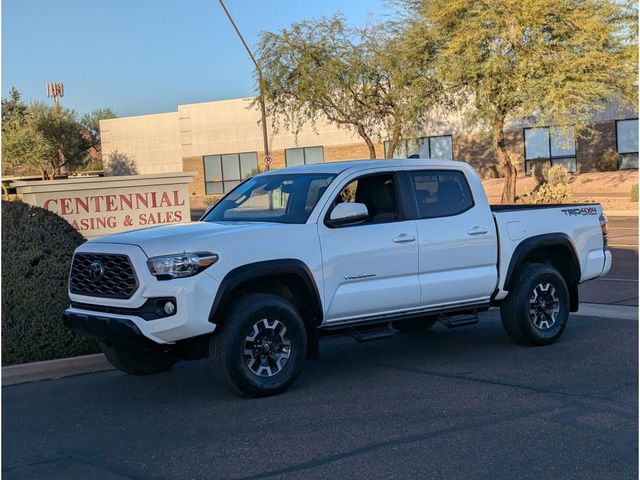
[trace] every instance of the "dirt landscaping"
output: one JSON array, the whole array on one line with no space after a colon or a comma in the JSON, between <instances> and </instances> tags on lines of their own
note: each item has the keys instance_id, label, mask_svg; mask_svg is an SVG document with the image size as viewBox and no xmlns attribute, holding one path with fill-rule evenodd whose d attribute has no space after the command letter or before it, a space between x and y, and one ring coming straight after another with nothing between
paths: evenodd
<instances>
[{"instance_id":1,"label":"dirt landscaping","mask_svg":"<svg viewBox=\"0 0 640 480\"><path fill-rule=\"evenodd\" d=\"M623 171L583 173L571 175L570 189L571 193L566 202L600 202L606 211L621 210L638 210L638 202L631 202L631 190L633 185L638 183L638 170L627 170ZM491 203L499 203L503 184L503 178L485 180L482 182ZM536 184L535 177L519 177L517 181L517 194L520 195L532 191Z\"/></svg>"}]
</instances>

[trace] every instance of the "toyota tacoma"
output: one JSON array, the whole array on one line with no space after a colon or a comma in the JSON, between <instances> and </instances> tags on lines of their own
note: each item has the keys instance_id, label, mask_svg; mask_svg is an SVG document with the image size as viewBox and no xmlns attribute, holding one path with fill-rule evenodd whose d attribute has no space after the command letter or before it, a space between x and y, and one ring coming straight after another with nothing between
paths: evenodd
<instances>
[{"instance_id":1,"label":"toyota tacoma","mask_svg":"<svg viewBox=\"0 0 640 480\"><path fill-rule=\"evenodd\" d=\"M498 306L505 331L518 345L550 345L562 335L570 314L578 309L578 284L605 275L612 265L607 243L607 221L599 204L490 206L478 176L468 164L460 162L410 159L327 163L267 171L244 181L208 210L198 222L155 227L114 234L88 241L75 250L69 280L70 307L65 312L65 324L77 333L97 339L108 360L118 369L133 375L166 372L177 361L209 357L219 378L244 396L276 395L291 386L301 372L306 358L319 356L319 338L330 333L347 332L363 342L401 332L425 331L439 321L449 328L475 323L479 312Z\"/></svg>"}]
</instances>

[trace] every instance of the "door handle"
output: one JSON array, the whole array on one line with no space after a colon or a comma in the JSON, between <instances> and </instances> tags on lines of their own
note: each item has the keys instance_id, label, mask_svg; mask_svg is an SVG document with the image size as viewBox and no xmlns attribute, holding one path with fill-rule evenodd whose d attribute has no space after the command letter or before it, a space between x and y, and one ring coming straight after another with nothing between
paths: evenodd
<instances>
[{"instance_id":1,"label":"door handle","mask_svg":"<svg viewBox=\"0 0 640 480\"><path fill-rule=\"evenodd\" d=\"M475 226L466 233L471 236L475 236L484 235L488 233L488 230L484 227L479 226Z\"/></svg>"},{"instance_id":2,"label":"door handle","mask_svg":"<svg viewBox=\"0 0 640 480\"><path fill-rule=\"evenodd\" d=\"M415 236L410 235L405 233L393 238L392 241L396 243L405 243L412 242L416 240Z\"/></svg>"}]
</instances>

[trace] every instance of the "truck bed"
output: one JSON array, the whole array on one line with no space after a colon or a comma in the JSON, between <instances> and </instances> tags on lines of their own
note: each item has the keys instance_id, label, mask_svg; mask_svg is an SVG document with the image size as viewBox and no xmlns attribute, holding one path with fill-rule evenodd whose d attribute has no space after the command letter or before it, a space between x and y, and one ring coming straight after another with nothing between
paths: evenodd
<instances>
[{"instance_id":1,"label":"truck bed","mask_svg":"<svg viewBox=\"0 0 640 480\"><path fill-rule=\"evenodd\" d=\"M602 209L599 203L574 203L576 204L508 205L490 205L499 237L499 269L500 289L507 276L510 261L522 243L539 242L543 245L548 238L563 238L577 254L581 269L580 282L595 278L601 275L605 267L606 258L600 224Z\"/></svg>"}]
</instances>

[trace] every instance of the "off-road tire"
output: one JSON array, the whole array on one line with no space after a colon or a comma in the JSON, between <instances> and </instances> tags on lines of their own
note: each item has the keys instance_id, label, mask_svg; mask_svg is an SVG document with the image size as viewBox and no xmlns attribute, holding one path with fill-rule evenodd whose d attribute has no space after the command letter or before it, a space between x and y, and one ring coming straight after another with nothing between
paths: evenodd
<instances>
[{"instance_id":1,"label":"off-road tire","mask_svg":"<svg viewBox=\"0 0 640 480\"><path fill-rule=\"evenodd\" d=\"M117 369L131 375L150 375L164 372L170 369L177 361L177 356L170 352L154 351L143 351L131 347L111 345L104 343L100 343L101 348L108 361Z\"/></svg>"},{"instance_id":2,"label":"off-road tire","mask_svg":"<svg viewBox=\"0 0 640 480\"><path fill-rule=\"evenodd\" d=\"M249 397L264 397L282 393L290 387L301 373L307 353L307 334L304 321L294 306L288 301L276 295L259 293L239 297L229 308L222 324L218 327L220 331L214 333L211 338L209 352L216 377L241 395ZM247 338L255 331L253 327L264 319L272 323L276 320L286 327L286 339L290 344L289 357L279 371L271 376L260 376L249 368L251 360L247 358L245 350L251 342L247 343Z\"/></svg>"},{"instance_id":3,"label":"off-road tire","mask_svg":"<svg viewBox=\"0 0 640 480\"><path fill-rule=\"evenodd\" d=\"M520 269L513 280L511 289L507 297L502 303L500 308L502 324L510 338L520 345L535 346L548 345L556 342L563 332L568 322L570 302L568 290L565 280L559 272L551 266L543 264L527 264ZM530 303L534 297L534 290L539 286L552 285L559 309L552 324L549 318L550 326L543 328L536 326L535 322L539 322Z\"/></svg>"},{"instance_id":4,"label":"off-road tire","mask_svg":"<svg viewBox=\"0 0 640 480\"><path fill-rule=\"evenodd\" d=\"M393 327L397 330L403 333L423 333L429 330L436 324L438 320L436 316L429 316L425 317L396 321L392 322Z\"/></svg>"}]
</instances>

